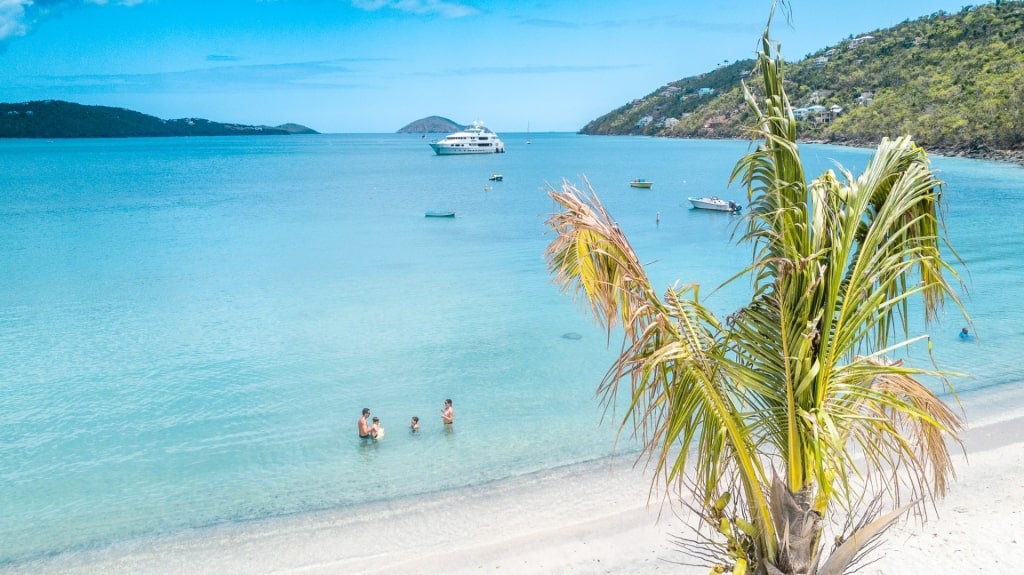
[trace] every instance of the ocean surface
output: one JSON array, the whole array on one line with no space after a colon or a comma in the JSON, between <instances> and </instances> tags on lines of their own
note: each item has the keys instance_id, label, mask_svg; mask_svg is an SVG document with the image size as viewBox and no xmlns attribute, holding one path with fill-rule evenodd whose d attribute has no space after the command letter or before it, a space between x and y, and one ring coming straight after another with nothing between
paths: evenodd
<instances>
[{"instance_id":1,"label":"ocean surface","mask_svg":"<svg viewBox=\"0 0 1024 575\"><path fill-rule=\"evenodd\" d=\"M686 196L711 194L743 202L743 192L726 184L733 165L747 150L746 142L535 134L503 134L507 154L469 157L436 157L418 134L42 141L0 141L0 572L28 572L48 557L180 534L190 530L349 509L469 489L637 451L627 434L616 440L616 413L605 416L593 393L620 344L607 341L576 301L553 285L544 265L545 219L554 207L544 188L586 178L628 235L660 292L676 282L699 282L708 304L724 317L748 298L744 281L714 293L713 289L749 261L749 249L733 242L734 215L690 210ZM1024 368L1016 355L1024 346L1024 267L1019 250L1024 232L1024 168L1012 165L935 156L933 164L947 184L944 198L949 238L967 267L959 267L976 338L965 342L956 336L965 323L952 304L931 334L938 366L971 375L954 381L972 424L1021 405ZM809 177L840 163L855 173L863 169L870 151L808 144L801 149ZM378 443L357 440L356 422L364 406L380 417L388 434ZM438 414L446 397L454 402L456 425L444 428ZM637 177L654 181L653 190L632 189L627 183ZM453 210L456 219L424 218L427 210ZM422 430L414 435L408 431L410 416L420 416ZM908 352L918 362L928 361L924 349Z\"/></svg>"}]
</instances>

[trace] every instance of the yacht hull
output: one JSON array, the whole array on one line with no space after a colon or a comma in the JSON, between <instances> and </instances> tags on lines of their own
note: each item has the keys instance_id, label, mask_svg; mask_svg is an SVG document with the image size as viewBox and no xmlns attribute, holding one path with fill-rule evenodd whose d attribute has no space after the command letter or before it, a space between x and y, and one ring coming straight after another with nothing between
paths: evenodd
<instances>
[{"instance_id":1,"label":"yacht hull","mask_svg":"<svg viewBox=\"0 0 1024 575\"><path fill-rule=\"evenodd\" d=\"M432 142L429 145L437 155L466 155L504 153L504 144L496 134L484 127L481 122L474 122L472 126L460 131L448 135L440 141Z\"/></svg>"}]
</instances>

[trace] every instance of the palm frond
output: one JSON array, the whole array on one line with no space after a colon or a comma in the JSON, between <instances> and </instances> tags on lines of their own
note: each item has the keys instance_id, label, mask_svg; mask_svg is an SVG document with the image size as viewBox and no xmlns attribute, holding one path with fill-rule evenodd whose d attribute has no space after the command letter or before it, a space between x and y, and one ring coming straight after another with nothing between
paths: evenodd
<instances>
[{"instance_id":1,"label":"palm frond","mask_svg":"<svg viewBox=\"0 0 1024 575\"><path fill-rule=\"evenodd\" d=\"M946 278L960 278L942 252L951 249L942 234L941 183L931 171L926 154L908 137L882 141L863 174L856 178L840 166L807 183L796 139L796 126L782 80L782 62L765 29L757 70L761 90L744 84L744 95L755 121L748 134L758 143L737 163L730 179L746 186L750 205L740 241L752 246L752 264L728 281L751 278L752 300L721 323L700 301L697 284L672 287L660 297L652 287L641 262L592 189L584 192L567 182L548 192L560 209L546 223L556 234L546 253L549 270L564 289L585 300L609 338L621 325L622 349L597 389L607 410L626 397L629 405L619 421L619 432L629 431L643 443L642 456L671 487L692 493L704 519L727 541L707 556L732 556L738 570L750 563L760 574L815 572L820 559L820 520L837 508L849 511L865 500L922 503L942 496L955 474L945 438L956 440L962 422L923 381L931 378L946 383L952 373L906 365L890 358L899 349L923 342L926 336L910 334L911 300L921 301L926 328L949 300L965 315L963 305ZM822 568L823 574L843 572L896 515L889 514L877 521L860 523ZM719 502L733 498L734 509L726 513Z\"/></svg>"},{"instance_id":2,"label":"palm frond","mask_svg":"<svg viewBox=\"0 0 1024 575\"><path fill-rule=\"evenodd\" d=\"M698 497L713 498L721 479L735 473L745 490L750 513L761 529L771 532L767 501L759 487L766 479L742 413L738 410L722 369L729 362L725 347L719 343L721 327L713 314L699 303L696 284L667 291L664 301L658 298L630 244L593 195L586 194L566 181L561 190L549 189L549 195L563 210L549 217L548 224L558 234L546 252L549 269L565 289L587 298L594 316L609 334L620 323L623 328L623 345L619 359L610 367L598 389L606 409L616 404L622 382L630 383L628 408L621 419L620 430L629 427L643 441L645 457L672 482L681 482L689 462L687 446L694 445L696 482L707 487Z\"/></svg>"}]
</instances>

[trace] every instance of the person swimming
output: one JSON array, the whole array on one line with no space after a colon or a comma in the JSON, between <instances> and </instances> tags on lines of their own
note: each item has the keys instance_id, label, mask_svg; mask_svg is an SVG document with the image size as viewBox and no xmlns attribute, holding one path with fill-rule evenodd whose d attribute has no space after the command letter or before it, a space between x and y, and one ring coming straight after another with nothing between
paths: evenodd
<instances>
[{"instance_id":1,"label":"person swimming","mask_svg":"<svg viewBox=\"0 0 1024 575\"><path fill-rule=\"evenodd\" d=\"M960 340L961 339L969 339L972 337L971 336L967 327L963 327L959 335Z\"/></svg>"}]
</instances>

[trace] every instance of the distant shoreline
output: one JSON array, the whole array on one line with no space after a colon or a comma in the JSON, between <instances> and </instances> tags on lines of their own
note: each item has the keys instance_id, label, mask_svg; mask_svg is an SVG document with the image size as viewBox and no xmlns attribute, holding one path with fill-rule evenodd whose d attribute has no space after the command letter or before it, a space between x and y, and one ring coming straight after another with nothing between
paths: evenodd
<instances>
[{"instance_id":1,"label":"distant shoreline","mask_svg":"<svg viewBox=\"0 0 1024 575\"><path fill-rule=\"evenodd\" d=\"M251 136L307 134L318 132L302 125L290 123L274 126L219 122L193 117L166 120L132 110L107 106L86 105L57 100L43 100L17 103L0 103L0 138L11 139L48 139L115 138L200 136L223 136L242 135Z\"/></svg>"},{"instance_id":2,"label":"distant shoreline","mask_svg":"<svg viewBox=\"0 0 1024 575\"><path fill-rule=\"evenodd\" d=\"M919 144L930 156L996 161L1024 165L1024 150L1006 150L992 149L984 146L971 148L961 147L930 146ZM817 140L809 139L798 141L802 144L809 143L853 147L857 148L872 149L877 147L880 138L873 143L862 140L851 139L847 140Z\"/></svg>"},{"instance_id":3,"label":"distant shoreline","mask_svg":"<svg viewBox=\"0 0 1024 575\"><path fill-rule=\"evenodd\" d=\"M983 146L970 148L957 147L930 146L918 143L930 156L939 156L943 157L993 161L1014 164L1024 166L1024 150L1007 150L993 149ZM807 139L798 138L798 144L814 144L849 147L870 150L876 149L882 137L872 142L860 139L832 140L827 140L807 138ZM749 141L743 138L729 137L700 137L687 135L689 136L647 136L647 137L701 140L724 140ZM594 136L607 136L613 134L584 134L577 132L583 135Z\"/></svg>"}]
</instances>

